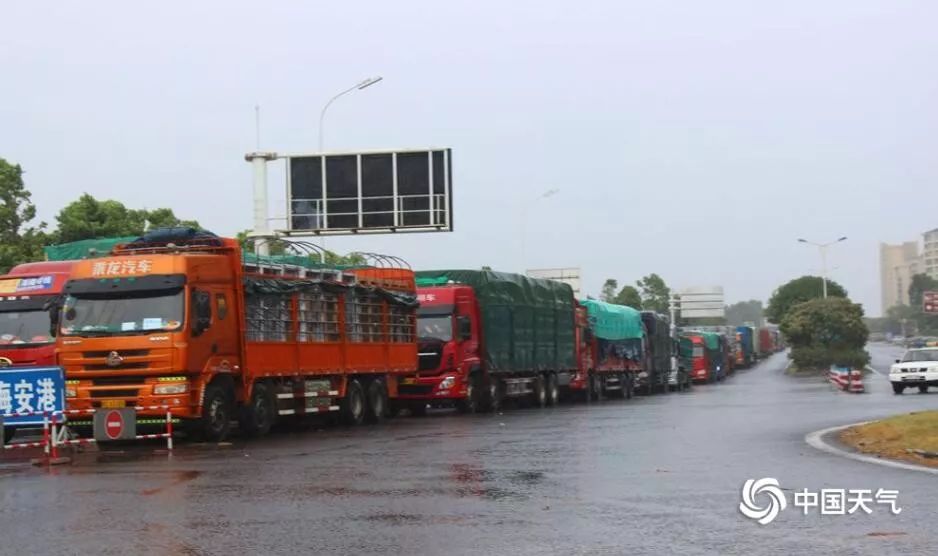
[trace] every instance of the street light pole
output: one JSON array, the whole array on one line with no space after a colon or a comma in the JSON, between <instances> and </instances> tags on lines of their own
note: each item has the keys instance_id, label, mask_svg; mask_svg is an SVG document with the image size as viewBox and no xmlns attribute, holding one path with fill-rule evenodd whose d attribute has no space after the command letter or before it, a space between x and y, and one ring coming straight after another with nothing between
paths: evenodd
<instances>
[{"instance_id":1,"label":"street light pole","mask_svg":"<svg viewBox=\"0 0 938 556\"><path fill-rule=\"evenodd\" d=\"M539 200L547 198L559 193L560 189L551 189L544 192L532 200L521 207L521 236L520 240L521 248L521 254L522 272L526 273L527 269L526 252L526 242L527 226L528 212L531 206L535 204Z\"/></svg>"},{"instance_id":2,"label":"street light pole","mask_svg":"<svg viewBox=\"0 0 938 556\"><path fill-rule=\"evenodd\" d=\"M321 154L324 149L324 118L329 107L340 97L355 90L362 90L383 80L382 76L377 76L368 78L353 86L341 91L333 96L323 107L320 113L318 135L318 149ZM326 243L325 236L322 236L321 243L320 263L325 266L326 252ZM325 213L327 207L323 206L321 210Z\"/></svg>"},{"instance_id":3,"label":"street light pole","mask_svg":"<svg viewBox=\"0 0 938 556\"><path fill-rule=\"evenodd\" d=\"M804 243L818 247L821 258L822 266L822 294L824 299L827 299L828 295L827 280L827 249L832 245L846 240L847 236L842 236L836 240L823 244L812 242L802 238L798 238L798 242Z\"/></svg>"},{"instance_id":4,"label":"street light pole","mask_svg":"<svg viewBox=\"0 0 938 556\"><path fill-rule=\"evenodd\" d=\"M382 76L377 76L366 79L359 83L334 95L322 108L319 120L319 151L322 152L324 148L324 121L325 115L329 107L340 97L355 90L362 90L383 80Z\"/></svg>"}]
</instances>

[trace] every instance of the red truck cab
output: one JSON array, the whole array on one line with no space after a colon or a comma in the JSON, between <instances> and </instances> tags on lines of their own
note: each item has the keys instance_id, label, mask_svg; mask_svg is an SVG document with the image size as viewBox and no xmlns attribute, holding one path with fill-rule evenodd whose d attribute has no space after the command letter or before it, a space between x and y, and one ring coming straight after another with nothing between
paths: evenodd
<instances>
[{"instance_id":1,"label":"red truck cab","mask_svg":"<svg viewBox=\"0 0 938 556\"><path fill-rule=\"evenodd\" d=\"M46 308L47 303L61 294L73 265L71 261L29 263L18 265L7 274L0 277L0 366L42 366L55 364L55 339L51 334L49 313Z\"/></svg>"},{"instance_id":2,"label":"red truck cab","mask_svg":"<svg viewBox=\"0 0 938 556\"><path fill-rule=\"evenodd\" d=\"M417 322L418 352L418 370L416 374L401 379L398 389L398 402L415 413L422 413L428 404L440 407L455 406L462 411L474 410L482 397L483 381L480 357L480 314L474 290L470 286L455 284L418 288L419 308Z\"/></svg>"},{"instance_id":3,"label":"red truck cab","mask_svg":"<svg viewBox=\"0 0 938 556\"><path fill-rule=\"evenodd\" d=\"M688 335L692 345L692 356L691 379L696 382L708 382L710 379L705 347L704 338L698 335Z\"/></svg>"}]
</instances>

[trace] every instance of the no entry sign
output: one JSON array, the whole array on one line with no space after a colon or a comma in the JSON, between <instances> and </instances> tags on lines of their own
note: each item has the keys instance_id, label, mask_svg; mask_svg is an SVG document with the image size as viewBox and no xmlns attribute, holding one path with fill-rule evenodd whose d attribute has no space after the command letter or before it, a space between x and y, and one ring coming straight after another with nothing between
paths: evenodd
<instances>
[{"instance_id":1,"label":"no entry sign","mask_svg":"<svg viewBox=\"0 0 938 556\"><path fill-rule=\"evenodd\" d=\"M136 411L132 408L123 408L121 409L110 409L98 410L94 415L94 438L98 441L106 441L135 439L136 435Z\"/></svg>"}]
</instances>

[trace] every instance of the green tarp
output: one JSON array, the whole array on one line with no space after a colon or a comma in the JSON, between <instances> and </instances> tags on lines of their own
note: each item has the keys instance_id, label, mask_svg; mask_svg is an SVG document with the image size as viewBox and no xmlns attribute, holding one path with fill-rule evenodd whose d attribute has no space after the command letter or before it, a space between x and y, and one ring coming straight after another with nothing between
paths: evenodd
<instances>
[{"instance_id":1,"label":"green tarp","mask_svg":"<svg viewBox=\"0 0 938 556\"><path fill-rule=\"evenodd\" d=\"M644 336L644 332L640 312L630 307L602 302L597 300L588 299L580 302L587 310L591 329L598 338L609 340L640 339Z\"/></svg>"},{"instance_id":2,"label":"green tarp","mask_svg":"<svg viewBox=\"0 0 938 556\"><path fill-rule=\"evenodd\" d=\"M719 343L719 339L720 335L716 333L703 331L693 333L699 335L703 338L706 349L711 350L718 350L720 347Z\"/></svg>"},{"instance_id":3,"label":"green tarp","mask_svg":"<svg viewBox=\"0 0 938 556\"><path fill-rule=\"evenodd\" d=\"M125 237L92 239L82 240L63 244L46 246L43 248L47 260L52 261L62 261L86 259L107 256L115 245L123 243L128 243L137 239L136 236Z\"/></svg>"},{"instance_id":4,"label":"green tarp","mask_svg":"<svg viewBox=\"0 0 938 556\"><path fill-rule=\"evenodd\" d=\"M489 372L502 373L523 371L572 369L576 367L575 344L574 302L573 291L568 284L515 274L490 271L462 270L435 270L416 272L418 287L440 286L451 282L473 287L480 307L483 336L483 356Z\"/></svg>"}]
</instances>

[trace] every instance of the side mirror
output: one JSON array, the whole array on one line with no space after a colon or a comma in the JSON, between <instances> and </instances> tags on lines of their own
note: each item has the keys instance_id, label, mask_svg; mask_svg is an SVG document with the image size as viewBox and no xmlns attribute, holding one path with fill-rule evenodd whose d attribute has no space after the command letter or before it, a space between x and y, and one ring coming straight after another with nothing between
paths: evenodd
<instances>
[{"instance_id":1,"label":"side mirror","mask_svg":"<svg viewBox=\"0 0 938 556\"><path fill-rule=\"evenodd\" d=\"M459 341L464 341L468 340L472 338L472 334L471 321L469 317L465 316L457 316L457 335Z\"/></svg>"},{"instance_id":2,"label":"side mirror","mask_svg":"<svg viewBox=\"0 0 938 556\"><path fill-rule=\"evenodd\" d=\"M58 332L61 311L64 303L64 298L61 296L57 296L44 305L43 309L49 313L49 332L51 337L56 337ZM69 309L73 312L74 312L74 309Z\"/></svg>"},{"instance_id":3,"label":"side mirror","mask_svg":"<svg viewBox=\"0 0 938 556\"><path fill-rule=\"evenodd\" d=\"M895 359L895 363L901 363L901 360L899 359Z\"/></svg>"},{"instance_id":4,"label":"side mirror","mask_svg":"<svg viewBox=\"0 0 938 556\"><path fill-rule=\"evenodd\" d=\"M193 337L198 337L210 327L211 323L211 299L208 292L193 289L191 297L191 333Z\"/></svg>"}]
</instances>

